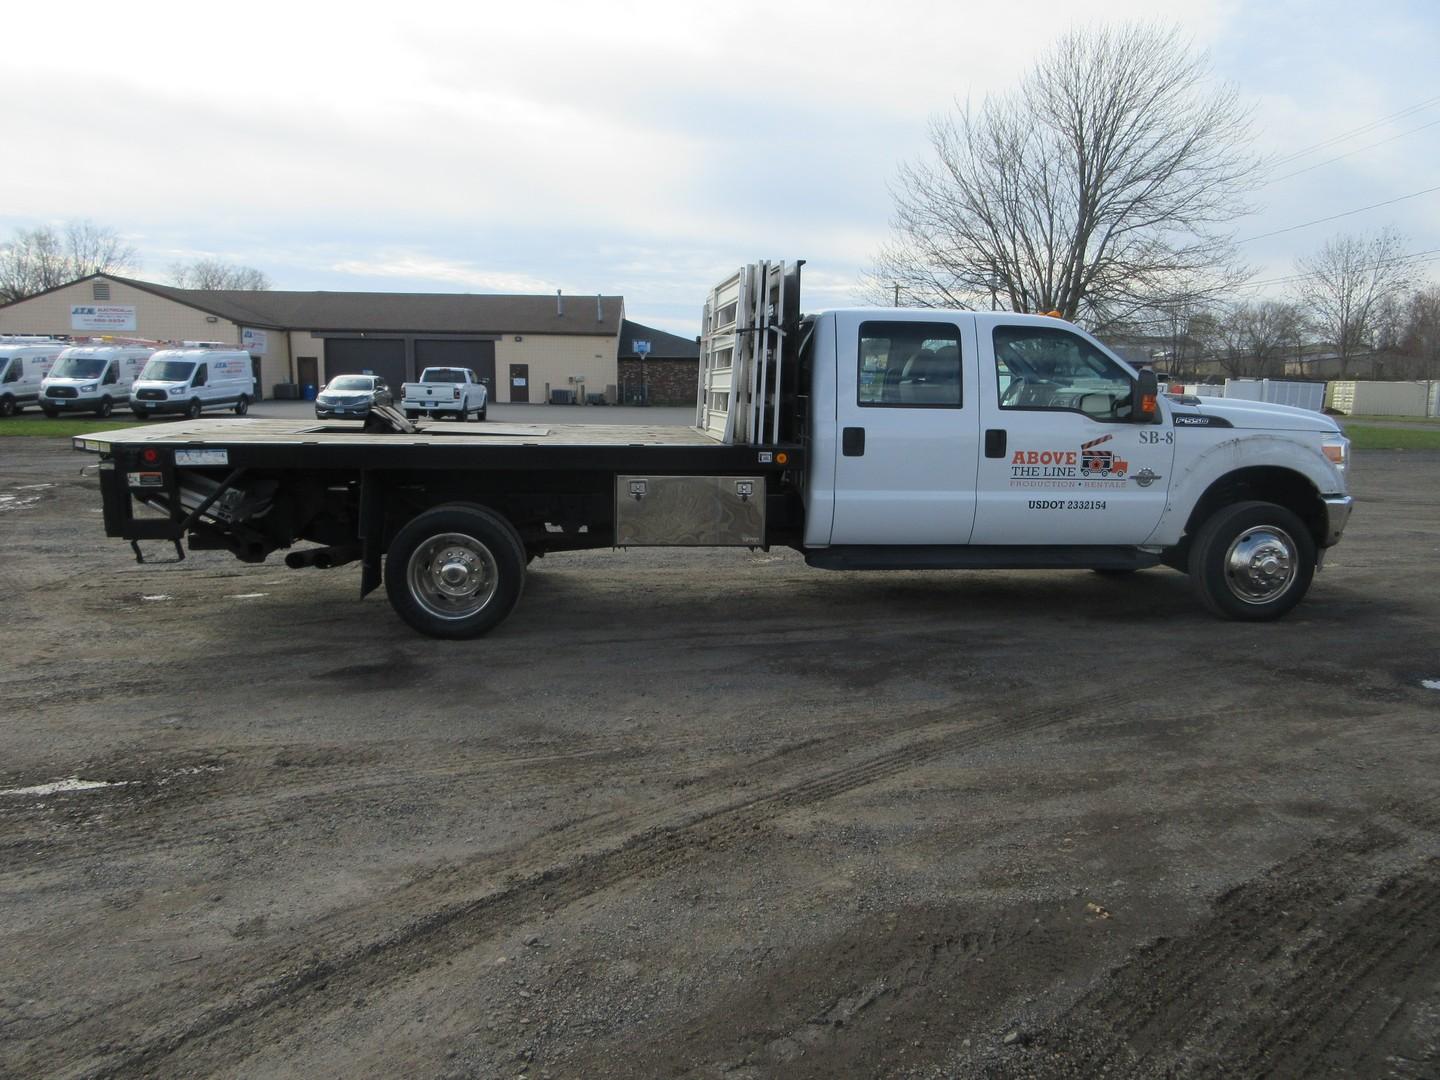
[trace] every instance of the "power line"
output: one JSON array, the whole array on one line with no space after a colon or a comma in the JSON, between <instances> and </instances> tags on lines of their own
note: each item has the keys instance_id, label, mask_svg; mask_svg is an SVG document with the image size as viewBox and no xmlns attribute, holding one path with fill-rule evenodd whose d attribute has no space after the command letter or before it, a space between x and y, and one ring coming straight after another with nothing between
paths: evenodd
<instances>
[{"instance_id":1,"label":"power line","mask_svg":"<svg viewBox=\"0 0 1440 1080\"><path fill-rule=\"evenodd\" d=\"M1440 124L1440 118L1421 126L1365 146L1265 181L1266 185L1287 179L1385 144Z\"/></svg>"},{"instance_id":2,"label":"power line","mask_svg":"<svg viewBox=\"0 0 1440 1080\"><path fill-rule=\"evenodd\" d=\"M1235 287L1235 292L1256 294L1271 286L1288 284L1292 285L1318 277L1318 274L1307 274L1303 275L1297 275L1293 278L1276 282L1264 283L1249 283ZM1416 267L1422 267L1435 262L1440 262L1440 256L1433 256L1429 258L1415 260L1412 264ZM1368 267L1359 272L1368 272L1379 267Z\"/></svg>"},{"instance_id":3,"label":"power line","mask_svg":"<svg viewBox=\"0 0 1440 1080\"><path fill-rule=\"evenodd\" d=\"M1414 260L1418 262L1431 262L1440 257L1440 248L1434 248L1405 254L1386 259L1364 269L1368 271L1392 264ZM1273 285L1282 285L1316 276L1314 273L1299 273L1290 275L1244 283L1237 288L1248 289Z\"/></svg>"},{"instance_id":4,"label":"power line","mask_svg":"<svg viewBox=\"0 0 1440 1080\"><path fill-rule=\"evenodd\" d=\"M1314 225L1335 220L1439 191L1440 185L1391 199L1280 229L1238 240L1237 244L1247 243L1260 239L1291 232Z\"/></svg>"},{"instance_id":5,"label":"power line","mask_svg":"<svg viewBox=\"0 0 1440 1080\"><path fill-rule=\"evenodd\" d=\"M1279 167L1350 138L1367 133L1388 122L1408 116L1440 102L1440 95L1431 98L1407 107L1399 111L1346 132L1334 136L1281 158L1272 163L1272 167Z\"/></svg>"}]
</instances>

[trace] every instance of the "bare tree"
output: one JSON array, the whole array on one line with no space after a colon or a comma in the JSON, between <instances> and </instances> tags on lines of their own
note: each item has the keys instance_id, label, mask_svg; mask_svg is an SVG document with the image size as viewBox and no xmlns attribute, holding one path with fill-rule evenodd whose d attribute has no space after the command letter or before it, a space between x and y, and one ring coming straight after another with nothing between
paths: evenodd
<instances>
[{"instance_id":1,"label":"bare tree","mask_svg":"<svg viewBox=\"0 0 1440 1080\"><path fill-rule=\"evenodd\" d=\"M1113 322L1130 322L1183 301L1198 304L1219 296L1240 280L1232 242L1221 228L1247 210L1243 199L1258 174L1257 160L1246 152L1250 122L1231 88L1211 85L1206 58L1190 49L1175 30L1134 26L1071 32L1008 94L931 121L931 156L901 168L895 192L894 239L878 253L866 290L888 303L897 286L907 303L971 308L998 303L1022 311L1054 310L1103 330Z\"/></svg>"},{"instance_id":2,"label":"bare tree","mask_svg":"<svg viewBox=\"0 0 1440 1080\"><path fill-rule=\"evenodd\" d=\"M49 226L17 230L12 240L0 247L0 302L14 302L94 273L130 273L139 267L138 253L112 228L100 226L88 221L69 222L60 232Z\"/></svg>"},{"instance_id":3,"label":"bare tree","mask_svg":"<svg viewBox=\"0 0 1440 1080\"><path fill-rule=\"evenodd\" d=\"M1222 367L1230 377L1274 377L1284 374L1285 355L1296 336L1300 313L1294 304L1269 300L1252 304L1238 304L1229 309L1219 323L1220 361Z\"/></svg>"},{"instance_id":4,"label":"bare tree","mask_svg":"<svg viewBox=\"0 0 1440 1080\"><path fill-rule=\"evenodd\" d=\"M1357 356L1374 349L1374 338L1388 297L1398 297L1412 289L1414 281L1414 266L1404 253L1405 239L1393 229L1386 229L1368 238L1341 234L1328 241L1315 256L1297 260L1297 267L1304 276L1298 288L1311 324L1321 339L1335 351L1341 376L1348 374L1349 366Z\"/></svg>"},{"instance_id":5,"label":"bare tree","mask_svg":"<svg viewBox=\"0 0 1440 1080\"><path fill-rule=\"evenodd\" d=\"M1432 285L1416 291L1408 300L1400 341L1400 352L1403 358L1403 367L1398 373L1405 377L1425 379L1440 379L1440 288Z\"/></svg>"},{"instance_id":6,"label":"bare tree","mask_svg":"<svg viewBox=\"0 0 1440 1080\"><path fill-rule=\"evenodd\" d=\"M263 272L254 268L226 263L210 259L200 259L189 263L179 262L172 264L169 275L176 285L183 288L209 290L268 290L272 283Z\"/></svg>"}]
</instances>

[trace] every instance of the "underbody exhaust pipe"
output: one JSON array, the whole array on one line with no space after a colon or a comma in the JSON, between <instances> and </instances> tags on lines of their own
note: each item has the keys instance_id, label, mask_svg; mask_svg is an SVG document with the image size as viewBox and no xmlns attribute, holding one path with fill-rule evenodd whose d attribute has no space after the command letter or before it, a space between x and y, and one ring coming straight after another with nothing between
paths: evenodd
<instances>
[{"instance_id":1,"label":"underbody exhaust pipe","mask_svg":"<svg viewBox=\"0 0 1440 1080\"><path fill-rule=\"evenodd\" d=\"M358 559L361 553L358 547L350 546L332 546L287 553L285 557L286 566L294 570L312 566L317 569L328 569L338 567Z\"/></svg>"}]
</instances>

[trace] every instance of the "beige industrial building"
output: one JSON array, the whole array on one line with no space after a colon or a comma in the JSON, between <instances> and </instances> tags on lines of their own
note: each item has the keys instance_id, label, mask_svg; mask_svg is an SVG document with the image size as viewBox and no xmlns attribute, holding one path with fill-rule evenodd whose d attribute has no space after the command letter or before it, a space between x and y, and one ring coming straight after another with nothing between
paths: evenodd
<instances>
[{"instance_id":1,"label":"beige industrial building","mask_svg":"<svg viewBox=\"0 0 1440 1080\"><path fill-rule=\"evenodd\" d=\"M237 344L250 350L264 397L278 384L319 385L339 374L362 372L380 375L396 389L428 365L471 367L491 389L491 399L500 403L548 401L555 390L580 402L588 395L617 393L620 328L624 319L623 297L340 292L192 290L99 273L0 307L0 334L41 334L181 341L198 340Z\"/></svg>"}]
</instances>

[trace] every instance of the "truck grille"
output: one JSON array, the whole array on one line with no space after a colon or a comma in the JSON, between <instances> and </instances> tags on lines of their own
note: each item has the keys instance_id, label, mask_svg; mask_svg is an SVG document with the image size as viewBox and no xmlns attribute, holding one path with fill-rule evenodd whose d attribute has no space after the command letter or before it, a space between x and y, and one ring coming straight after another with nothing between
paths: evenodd
<instances>
[{"instance_id":1,"label":"truck grille","mask_svg":"<svg viewBox=\"0 0 1440 1080\"><path fill-rule=\"evenodd\" d=\"M75 387L67 386L49 386L46 391L47 396L53 398L74 398L78 397L78 392Z\"/></svg>"},{"instance_id":2,"label":"truck grille","mask_svg":"<svg viewBox=\"0 0 1440 1080\"><path fill-rule=\"evenodd\" d=\"M167 396L165 391L158 389L141 389L136 392L136 398L143 400L165 400Z\"/></svg>"}]
</instances>

